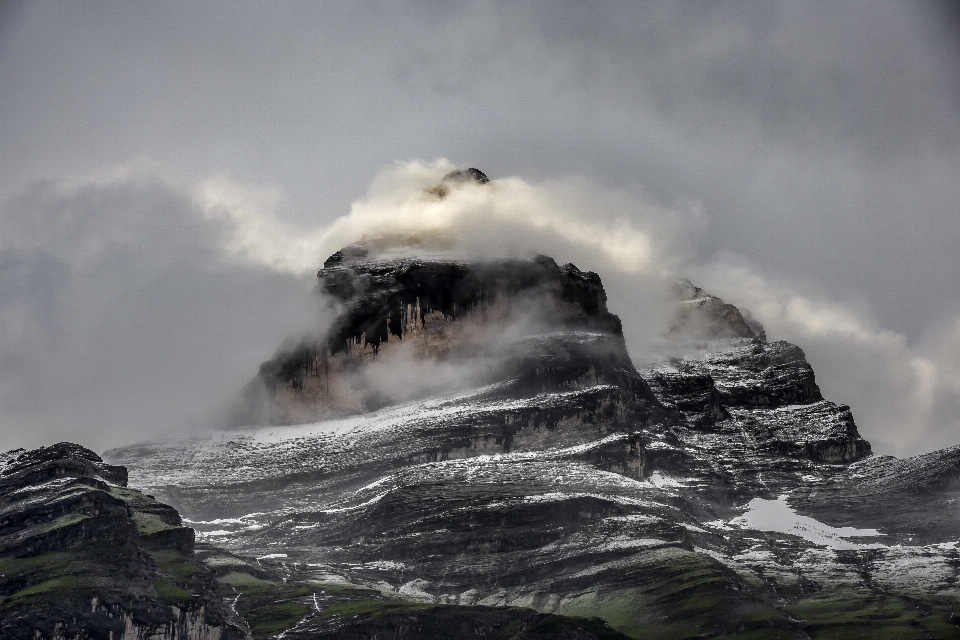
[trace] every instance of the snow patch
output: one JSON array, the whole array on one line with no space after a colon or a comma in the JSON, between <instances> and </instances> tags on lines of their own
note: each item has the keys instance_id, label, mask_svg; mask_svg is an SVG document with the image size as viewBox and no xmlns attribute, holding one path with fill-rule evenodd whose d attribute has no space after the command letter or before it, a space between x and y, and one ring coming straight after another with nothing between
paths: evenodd
<instances>
[{"instance_id":1,"label":"snow patch","mask_svg":"<svg viewBox=\"0 0 960 640\"><path fill-rule=\"evenodd\" d=\"M863 544L850 542L845 538L856 537L876 537L882 535L875 529L860 529L852 527L837 528L820 522L811 517L799 515L786 501L787 495L782 495L775 500L767 500L760 498L755 498L748 503L748 510L742 515L731 520L728 524L736 528L783 533L800 537L816 544L834 549L851 549L884 548L888 545L881 544Z\"/></svg>"},{"instance_id":2,"label":"snow patch","mask_svg":"<svg viewBox=\"0 0 960 640\"><path fill-rule=\"evenodd\" d=\"M686 486L684 482L671 476L661 474L660 472L655 472L646 480L654 486L658 488L675 487L681 487Z\"/></svg>"}]
</instances>

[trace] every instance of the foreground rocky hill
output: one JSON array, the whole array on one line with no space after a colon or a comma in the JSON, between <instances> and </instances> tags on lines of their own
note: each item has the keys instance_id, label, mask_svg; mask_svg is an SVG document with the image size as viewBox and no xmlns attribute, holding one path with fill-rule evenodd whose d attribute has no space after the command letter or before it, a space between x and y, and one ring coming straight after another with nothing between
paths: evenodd
<instances>
[{"instance_id":1,"label":"foreground rocky hill","mask_svg":"<svg viewBox=\"0 0 960 640\"><path fill-rule=\"evenodd\" d=\"M469 639L496 638L593 640L626 638L598 619L572 619L519 608L425 606L370 590L317 579L312 574L261 566L256 558L242 558L209 545L195 546L195 530L185 526L175 509L127 486L127 469L105 463L94 452L68 442L32 451L14 450L0 456L0 638L7 640L259 640L283 633L292 638L357 638L456 637Z\"/></svg>"},{"instance_id":2,"label":"foreground rocky hill","mask_svg":"<svg viewBox=\"0 0 960 640\"><path fill-rule=\"evenodd\" d=\"M16 450L0 455L0 639L40 639L184 638L228 640L246 635L222 603L212 572L194 556L194 530L183 526L177 511L140 492L127 487L127 469L105 463L94 453L76 444L62 443L32 451Z\"/></svg>"}]
</instances>

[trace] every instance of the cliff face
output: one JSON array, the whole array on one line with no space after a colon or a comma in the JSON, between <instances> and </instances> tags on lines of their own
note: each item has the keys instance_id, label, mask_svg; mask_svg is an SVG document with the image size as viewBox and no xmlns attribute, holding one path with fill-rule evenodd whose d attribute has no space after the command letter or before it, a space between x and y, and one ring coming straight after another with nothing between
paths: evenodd
<instances>
[{"instance_id":1,"label":"cliff face","mask_svg":"<svg viewBox=\"0 0 960 640\"><path fill-rule=\"evenodd\" d=\"M303 343L263 364L251 396L252 414L278 424L300 423L382 408L428 395L500 383L499 396L524 397L539 392L575 389L606 382L618 387L615 402L641 422L660 414L660 408L645 382L635 373L626 350L619 319L607 310L605 292L598 276L541 256L534 259L472 262L410 259L370 260L364 247L353 246L331 256L318 274L322 291L339 305L340 313L324 339L316 343ZM418 384L409 384L410 375L420 377Z\"/></svg>"},{"instance_id":2,"label":"cliff face","mask_svg":"<svg viewBox=\"0 0 960 640\"><path fill-rule=\"evenodd\" d=\"M194 530L184 527L176 510L128 487L125 467L106 464L95 453L77 445L62 443L32 451L15 450L0 456L0 637L7 639L104 640L126 638L225 640L244 637L239 627L229 622L210 571L194 560Z\"/></svg>"}]
</instances>

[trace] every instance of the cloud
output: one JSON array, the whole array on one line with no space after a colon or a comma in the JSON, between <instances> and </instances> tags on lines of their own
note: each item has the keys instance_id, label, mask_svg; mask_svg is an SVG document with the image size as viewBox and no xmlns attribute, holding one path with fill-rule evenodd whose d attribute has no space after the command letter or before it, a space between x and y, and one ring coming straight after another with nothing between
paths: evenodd
<instances>
[{"instance_id":1,"label":"cloud","mask_svg":"<svg viewBox=\"0 0 960 640\"><path fill-rule=\"evenodd\" d=\"M0 207L0 441L5 448L41 445L68 438L98 448L125 442L183 434L207 425L263 360L270 356L286 335L315 328L319 311L310 294L314 279L266 267L247 258L237 259L231 247L237 226L206 216L191 187L166 178L158 168L142 162L72 179L39 181Z\"/></svg>"},{"instance_id":2,"label":"cloud","mask_svg":"<svg viewBox=\"0 0 960 640\"><path fill-rule=\"evenodd\" d=\"M463 257L522 257L538 252L601 274L611 310L621 316L631 356L638 364L655 357L655 343L673 313L666 281L689 275L698 285L751 312L765 325L770 338L793 341L806 351L827 399L850 404L863 433L881 452L914 453L956 443L960 423L960 318L951 318L914 339L881 326L865 304L828 295L790 279L776 278L730 253L703 264L691 249L707 228L697 202L665 207L636 188L610 188L579 177L536 181L507 177L451 187L443 198L430 191L454 165L442 160L399 162L383 170L349 212L327 224L308 226L281 215L285 197L278 188L248 185L224 175L192 181L174 179L160 167L143 160L78 177L37 182L3 204L0 213L0 433L6 446L31 446L71 438L96 447L191 432L209 425L285 339L323 331L323 307L313 295L315 271L329 254L360 239L394 245L391 251L434 252Z\"/></svg>"},{"instance_id":3,"label":"cloud","mask_svg":"<svg viewBox=\"0 0 960 640\"><path fill-rule=\"evenodd\" d=\"M494 179L486 185L468 183L452 188L448 196L442 198L428 192L456 167L444 158L433 162L399 162L379 174L365 195L353 204L349 213L322 227L312 229L291 225L272 213L281 196L274 190L252 190L224 176L205 180L195 188L196 198L206 217L225 224L225 249L229 255L281 271L300 274L315 270L324 257L362 238L407 236L435 249L450 250L458 254L497 257L535 252L567 254L595 265L630 273L665 273L666 263L676 263L668 236L693 223L699 214L694 204L681 213L649 203L638 194L623 190L605 189L578 177L534 184L516 177Z\"/></svg>"},{"instance_id":4,"label":"cloud","mask_svg":"<svg viewBox=\"0 0 960 640\"><path fill-rule=\"evenodd\" d=\"M533 182L516 177L494 178L484 186L470 182L453 187L444 198L430 192L455 166L444 158L431 162L416 161L398 162L380 172L364 195L355 201L347 214L324 226L313 228L298 227L278 219L265 204L276 204L277 193L262 191L253 193L233 180L221 177L203 181L196 189L196 197L207 217L226 223L227 250L233 256L288 273L312 273L326 256L359 240L404 239L392 251L423 255L431 252L460 257L524 257L539 253L603 274L611 309L621 314L631 354L642 361L670 318L669 295L665 282L683 262L692 237L703 231L702 212L697 202L685 202L670 208L651 201L648 195L635 189L605 187L578 176Z\"/></svg>"},{"instance_id":5,"label":"cloud","mask_svg":"<svg viewBox=\"0 0 960 640\"><path fill-rule=\"evenodd\" d=\"M7 446L28 446L69 438L95 447L185 433L207 425L287 337L322 331L321 305L311 294L315 272L327 255L364 237L400 236L419 238L416 252L431 247L455 256L513 257L544 253L589 269L621 275L635 297L654 297L671 258L669 237L698 215L694 206L680 214L648 203L635 193L599 187L584 180L560 180L532 183L516 178L493 179L488 185L465 184L454 188L443 199L427 191L454 167L447 161L398 163L383 171L347 214L326 225L312 228L290 222L277 213L283 199L277 188L249 186L223 175L192 182L173 178L158 165L140 159L124 165L64 179L40 181L3 204L0 220L0 431ZM663 304L648 304L647 313L631 313L626 320L634 335L652 339L659 330L650 330ZM613 296L620 305L631 296Z\"/></svg>"}]
</instances>

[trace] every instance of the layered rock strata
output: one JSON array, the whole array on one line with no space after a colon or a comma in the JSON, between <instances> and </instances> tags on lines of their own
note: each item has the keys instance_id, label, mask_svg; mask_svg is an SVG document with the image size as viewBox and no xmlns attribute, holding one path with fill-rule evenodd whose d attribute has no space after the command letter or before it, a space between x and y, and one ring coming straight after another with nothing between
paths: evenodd
<instances>
[{"instance_id":1,"label":"layered rock strata","mask_svg":"<svg viewBox=\"0 0 960 640\"><path fill-rule=\"evenodd\" d=\"M324 340L283 352L262 365L257 380L248 390L249 415L259 415L279 424L299 423L374 410L425 396L500 383L493 396L518 397L606 385L616 391L605 401L631 421L646 423L660 416L663 410L645 382L636 373L626 351L619 318L607 311L605 293L596 273L582 272L571 264L560 267L551 259L468 262L417 259L369 260L356 246L333 255L318 274L324 292L343 309Z\"/></svg>"},{"instance_id":2,"label":"layered rock strata","mask_svg":"<svg viewBox=\"0 0 960 640\"><path fill-rule=\"evenodd\" d=\"M105 463L95 453L75 444L62 443L32 451L16 450L0 455L0 637L12 640L106 640L126 638L227 640L245 635L225 611L211 572L193 558L194 530L184 527L176 510L128 487L126 468Z\"/></svg>"}]
</instances>

